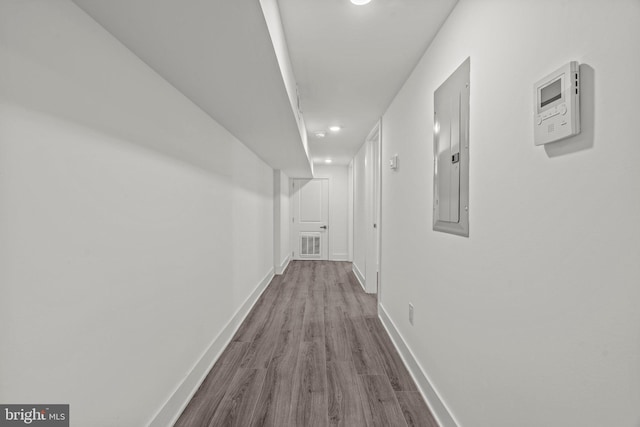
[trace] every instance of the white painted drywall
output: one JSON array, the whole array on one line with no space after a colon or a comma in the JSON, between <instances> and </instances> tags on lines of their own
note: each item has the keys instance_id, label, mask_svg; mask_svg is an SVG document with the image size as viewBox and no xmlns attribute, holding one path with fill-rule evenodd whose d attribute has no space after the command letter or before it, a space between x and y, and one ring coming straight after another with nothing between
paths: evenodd
<instances>
[{"instance_id":1,"label":"white painted drywall","mask_svg":"<svg viewBox=\"0 0 640 427\"><path fill-rule=\"evenodd\" d=\"M366 225L367 221L367 197L366 168L367 144L364 143L353 160L353 267L356 274L361 282L365 281L364 275L366 274L367 229ZM362 283L363 287L366 284Z\"/></svg>"},{"instance_id":2,"label":"white painted drywall","mask_svg":"<svg viewBox=\"0 0 640 427\"><path fill-rule=\"evenodd\" d=\"M306 134L301 133L301 124L292 113L290 98L283 81L283 72L279 60L279 40L272 38L264 11L259 1L198 1L186 3L173 1L123 0L72 0L160 75L251 149L270 166L301 177L312 177L312 168L305 147Z\"/></svg>"},{"instance_id":3,"label":"white painted drywall","mask_svg":"<svg viewBox=\"0 0 640 427\"><path fill-rule=\"evenodd\" d=\"M290 58L286 39L282 24L281 16L279 6L277 0L260 0L260 5L262 9L271 39L283 80L293 112L296 118L297 123L305 153L309 156L308 140L306 128L303 116L298 104L298 89ZM312 173L314 165L309 158L308 160Z\"/></svg>"},{"instance_id":4,"label":"white painted drywall","mask_svg":"<svg viewBox=\"0 0 640 427\"><path fill-rule=\"evenodd\" d=\"M329 178L329 260L336 261L349 261L349 224L350 223L348 201L349 203L349 170L348 166L337 166L315 165L314 170L314 178Z\"/></svg>"},{"instance_id":5,"label":"white painted drywall","mask_svg":"<svg viewBox=\"0 0 640 427\"><path fill-rule=\"evenodd\" d=\"M4 403L70 403L73 425L110 426L146 426L193 368L256 287L273 271L273 171L235 138L139 60L69 0L6 0L0 2L0 245L0 401Z\"/></svg>"},{"instance_id":6,"label":"white painted drywall","mask_svg":"<svg viewBox=\"0 0 640 427\"><path fill-rule=\"evenodd\" d=\"M638 126L640 83L640 3L636 0L573 0L551 1L461 0L383 117L383 163L397 152L400 166L397 173L383 167L382 227L382 305L459 423L463 427L600 427L604 426L633 427L640 425L640 238L640 130ZM470 238L465 238L432 231L433 92L469 55L471 59L470 152ZM533 82L572 59L582 63L582 135L541 148L533 145ZM415 327L408 323L408 302L415 305Z\"/></svg>"},{"instance_id":7,"label":"white painted drywall","mask_svg":"<svg viewBox=\"0 0 640 427\"><path fill-rule=\"evenodd\" d=\"M289 178L285 173L280 170L274 170L274 264L275 274L282 274L286 268L291 258L290 235L291 216L290 209L290 192Z\"/></svg>"}]
</instances>

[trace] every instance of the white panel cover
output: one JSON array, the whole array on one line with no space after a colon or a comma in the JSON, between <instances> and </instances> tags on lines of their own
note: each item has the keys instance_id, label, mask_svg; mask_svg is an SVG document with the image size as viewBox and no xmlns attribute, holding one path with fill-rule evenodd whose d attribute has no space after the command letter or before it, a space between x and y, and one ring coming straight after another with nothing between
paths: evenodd
<instances>
[{"instance_id":1,"label":"white panel cover","mask_svg":"<svg viewBox=\"0 0 640 427\"><path fill-rule=\"evenodd\" d=\"M300 222L318 222L323 220L322 211L323 194L322 191L322 180L311 180L304 184L300 190Z\"/></svg>"}]
</instances>

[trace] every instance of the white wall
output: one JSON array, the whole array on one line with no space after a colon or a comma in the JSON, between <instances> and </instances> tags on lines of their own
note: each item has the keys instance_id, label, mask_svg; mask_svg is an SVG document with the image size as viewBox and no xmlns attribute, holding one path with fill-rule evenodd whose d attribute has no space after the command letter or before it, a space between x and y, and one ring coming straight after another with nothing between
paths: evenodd
<instances>
[{"instance_id":1,"label":"white wall","mask_svg":"<svg viewBox=\"0 0 640 427\"><path fill-rule=\"evenodd\" d=\"M273 265L273 171L230 134L185 98L68 0L3 0L0 4L0 226L0 401L6 403L70 403L73 425L112 426L146 426L186 378L191 389L237 325L236 311L247 308L245 301L271 277ZM195 365L200 371L188 378Z\"/></svg>"},{"instance_id":2,"label":"white wall","mask_svg":"<svg viewBox=\"0 0 640 427\"><path fill-rule=\"evenodd\" d=\"M290 233L291 218L290 211L290 194L289 177L283 172L279 170L274 170L274 266L276 274L282 274L288 265L291 258Z\"/></svg>"},{"instance_id":3,"label":"white wall","mask_svg":"<svg viewBox=\"0 0 640 427\"><path fill-rule=\"evenodd\" d=\"M637 97L640 92L640 3L636 0L573 0L553 1L461 0L383 117L383 164L396 152L401 162L397 173L383 167L382 227L382 306L461 427L549 426L565 427L640 426L640 244L640 153ZM470 238L465 238L432 231L433 92L470 55L471 61L470 184ZM569 140L542 147L533 146L533 82L572 59L582 63L583 134ZM408 323L408 302L415 304L415 327Z\"/></svg>"},{"instance_id":4,"label":"white wall","mask_svg":"<svg viewBox=\"0 0 640 427\"><path fill-rule=\"evenodd\" d=\"M314 170L314 178L328 178L329 182L329 259L335 261L349 261L349 234L350 230L349 205L349 170L348 166L335 166L315 165Z\"/></svg>"},{"instance_id":5,"label":"white wall","mask_svg":"<svg viewBox=\"0 0 640 427\"><path fill-rule=\"evenodd\" d=\"M366 169L367 149L367 144L364 143L354 158L352 163L353 171L353 266L354 272L364 287L365 283L367 242L367 233L368 229L366 225L368 221L367 203L368 199L367 194L367 173Z\"/></svg>"},{"instance_id":6,"label":"white wall","mask_svg":"<svg viewBox=\"0 0 640 427\"><path fill-rule=\"evenodd\" d=\"M285 35L282 24L280 12L277 0L260 0L260 3L275 51L276 56L294 115L295 115L304 149L308 158L308 140L305 122L301 112L298 106L298 89L289 54ZM313 174L314 166L313 162L309 159L310 168Z\"/></svg>"}]
</instances>

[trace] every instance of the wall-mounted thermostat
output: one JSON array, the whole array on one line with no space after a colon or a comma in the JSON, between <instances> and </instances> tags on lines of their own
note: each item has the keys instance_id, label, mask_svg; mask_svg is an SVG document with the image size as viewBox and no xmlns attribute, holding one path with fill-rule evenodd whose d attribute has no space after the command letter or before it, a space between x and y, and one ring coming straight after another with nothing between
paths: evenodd
<instances>
[{"instance_id":1,"label":"wall-mounted thermostat","mask_svg":"<svg viewBox=\"0 0 640 427\"><path fill-rule=\"evenodd\" d=\"M535 106L534 111L534 145L541 145L560 140L580 133L580 114L579 65L576 61L572 61L537 82L534 87Z\"/></svg>"}]
</instances>

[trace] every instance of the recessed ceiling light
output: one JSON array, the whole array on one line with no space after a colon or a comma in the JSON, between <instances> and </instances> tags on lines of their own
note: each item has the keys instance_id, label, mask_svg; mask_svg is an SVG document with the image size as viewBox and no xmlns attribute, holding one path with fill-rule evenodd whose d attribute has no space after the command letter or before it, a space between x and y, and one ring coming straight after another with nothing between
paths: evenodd
<instances>
[{"instance_id":1,"label":"recessed ceiling light","mask_svg":"<svg viewBox=\"0 0 640 427\"><path fill-rule=\"evenodd\" d=\"M372 0L349 0L355 5L364 5L370 2Z\"/></svg>"},{"instance_id":2,"label":"recessed ceiling light","mask_svg":"<svg viewBox=\"0 0 640 427\"><path fill-rule=\"evenodd\" d=\"M330 131L335 132L342 130L340 126L331 126L329 129Z\"/></svg>"},{"instance_id":3,"label":"recessed ceiling light","mask_svg":"<svg viewBox=\"0 0 640 427\"><path fill-rule=\"evenodd\" d=\"M328 163L326 164L332 163L332 159L327 159L326 158L325 163Z\"/></svg>"},{"instance_id":4,"label":"recessed ceiling light","mask_svg":"<svg viewBox=\"0 0 640 427\"><path fill-rule=\"evenodd\" d=\"M318 131L314 133L317 138L324 138L326 136L326 132L322 131Z\"/></svg>"}]
</instances>

